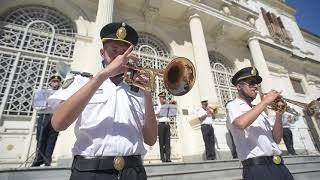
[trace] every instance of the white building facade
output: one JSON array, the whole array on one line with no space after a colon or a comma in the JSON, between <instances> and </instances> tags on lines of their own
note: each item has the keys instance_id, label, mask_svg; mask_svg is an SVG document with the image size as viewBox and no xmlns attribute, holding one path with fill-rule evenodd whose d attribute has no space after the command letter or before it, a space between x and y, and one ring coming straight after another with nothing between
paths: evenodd
<instances>
[{"instance_id":1,"label":"white building facade","mask_svg":"<svg viewBox=\"0 0 320 180\"><path fill-rule=\"evenodd\" d=\"M282 90L283 97L305 103L320 97L320 37L299 28L294 16L295 9L286 4L284 0L106 0L37 0L22 1L2 0L0 10L0 150L0 167L16 167L20 164L32 161L35 149L36 112L32 107L33 91L38 88L46 88L48 84L48 77L56 71L55 66L59 61L70 65L72 70L89 72L94 74L102 68L99 53L101 46L98 35L100 30L105 24L115 21L123 21L134 27L140 35L139 43L134 52L140 57L142 66L160 69L164 68L174 57L186 57L194 63L197 73L197 80L192 90L186 95L179 97L173 97L178 103L178 116L172 120L171 150L173 161L184 161L201 160L205 151L199 123L195 116L195 111L201 107L200 101L205 99L214 104L219 104L221 109L213 125L215 130L217 159L231 159L230 142L225 120L224 104L236 96L236 92L230 81L233 74L243 67L256 66L263 78L261 89L264 93L271 89ZM292 128L295 148L298 153L307 154L318 153L317 147L320 131L312 119L308 121L299 115ZM72 127L59 134L52 160L58 164L72 158L71 149L75 140ZM158 143L152 147L146 147L149 151L145 157L145 162L160 162ZM164 89L163 80L158 78L154 99L155 105L157 101L156 94ZM303 113L300 107L292 105L296 111ZM285 146L281 142L280 147L285 151Z\"/></svg>"}]
</instances>

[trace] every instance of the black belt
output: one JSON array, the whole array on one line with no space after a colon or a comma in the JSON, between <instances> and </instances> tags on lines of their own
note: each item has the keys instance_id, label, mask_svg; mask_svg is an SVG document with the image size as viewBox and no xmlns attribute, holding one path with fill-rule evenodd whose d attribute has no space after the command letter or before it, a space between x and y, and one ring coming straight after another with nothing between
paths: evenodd
<instances>
[{"instance_id":1,"label":"black belt","mask_svg":"<svg viewBox=\"0 0 320 180\"><path fill-rule=\"evenodd\" d=\"M96 157L84 156L76 155L73 160L72 169L75 169L79 171L87 171L108 170L115 170L120 171L126 168L132 168L143 165L142 164L142 160L140 155L126 156L106 156Z\"/></svg>"},{"instance_id":2,"label":"black belt","mask_svg":"<svg viewBox=\"0 0 320 180\"><path fill-rule=\"evenodd\" d=\"M261 165L272 164L277 164L275 165L283 164L284 162L281 156L276 155L274 156L265 156L250 158L243 161L242 160L242 164L244 167L247 166Z\"/></svg>"}]
</instances>

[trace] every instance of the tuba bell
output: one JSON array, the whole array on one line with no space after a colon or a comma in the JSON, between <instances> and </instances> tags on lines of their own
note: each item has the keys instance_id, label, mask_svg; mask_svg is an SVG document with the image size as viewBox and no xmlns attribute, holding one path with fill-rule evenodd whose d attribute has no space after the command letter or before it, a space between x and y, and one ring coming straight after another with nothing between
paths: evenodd
<instances>
[{"instance_id":1,"label":"tuba bell","mask_svg":"<svg viewBox=\"0 0 320 180\"><path fill-rule=\"evenodd\" d=\"M154 91L155 87L156 87L155 82L155 76L159 76L163 77L166 90L171 94L175 96L181 96L189 92L192 88L194 84L196 78L196 74L195 67L189 59L182 57L177 57L172 60L166 67L165 69L161 69L145 68L137 67L132 64L125 65L126 69L124 75L124 80L128 85L132 85L140 88L146 91ZM149 77L149 82L145 84L134 80L133 78L136 73L144 74L148 79Z\"/></svg>"}]
</instances>

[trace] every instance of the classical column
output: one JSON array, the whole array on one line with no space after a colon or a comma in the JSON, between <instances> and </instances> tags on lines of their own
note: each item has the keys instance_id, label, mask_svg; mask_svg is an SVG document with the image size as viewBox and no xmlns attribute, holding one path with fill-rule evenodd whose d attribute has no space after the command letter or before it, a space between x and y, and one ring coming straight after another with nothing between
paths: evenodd
<instances>
[{"instance_id":1,"label":"classical column","mask_svg":"<svg viewBox=\"0 0 320 180\"><path fill-rule=\"evenodd\" d=\"M92 67L92 72L95 73L98 71L102 69L101 60L102 60L100 54L99 55L99 50L102 46L102 44L100 38L100 30L107 24L112 22L113 16L114 0L99 0L98 8L97 12L96 21L96 35L94 43L94 56L96 60L94 62L96 63L92 63L94 67Z\"/></svg>"},{"instance_id":2,"label":"classical column","mask_svg":"<svg viewBox=\"0 0 320 180\"><path fill-rule=\"evenodd\" d=\"M99 34L100 31L103 26L107 24L112 22L113 16L114 0L99 0L98 9L97 11L96 22L97 33Z\"/></svg>"},{"instance_id":3,"label":"classical column","mask_svg":"<svg viewBox=\"0 0 320 180\"><path fill-rule=\"evenodd\" d=\"M261 84L261 91L265 93L271 90L272 88L271 82L272 82L267 65L267 64L264 57L259 41L256 37L250 37L248 41L248 43L251 54L253 61L253 65L258 69L259 73L259 74L263 79L262 83Z\"/></svg>"},{"instance_id":4,"label":"classical column","mask_svg":"<svg viewBox=\"0 0 320 180\"><path fill-rule=\"evenodd\" d=\"M215 88L214 83L212 72L209 59L205 38L201 21L199 14L198 15L196 11L190 9L189 14L189 23L193 47L195 64L197 75L197 81L200 94L200 100L207 100L212 103L214 103L218 101L218 100Z\"/></svg>"}]
</instances>

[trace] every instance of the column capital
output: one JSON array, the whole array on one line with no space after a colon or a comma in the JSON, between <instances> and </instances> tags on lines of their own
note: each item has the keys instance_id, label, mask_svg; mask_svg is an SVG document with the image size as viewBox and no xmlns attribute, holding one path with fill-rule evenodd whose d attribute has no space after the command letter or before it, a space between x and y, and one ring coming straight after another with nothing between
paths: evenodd
<instances>
[{"instance_id":1,"label":"column capital","mask_svg":"<svg viewBox=\"0 0 320 180\"><path fill-rule=\"evenodd\" d=\"M189 7L186 12L185 15L187 20L189 21L194 18L198 18L201 19L200 15L199 14L199 10L197 10L197 9L193 7Z\"/></svg>"},{"instance_id":2,"label":"column capital","mask_svg":"<svg viewBox=\"0 0 320 180\"><path fill-rule=\"evenodd\" d=\"M248 43L249 43L253 40L255 40L259 41L259 37L260 37L259 33L255 30L250 30L247 34L245 40L246 38Z\"/></svg>"}]
</instances>

